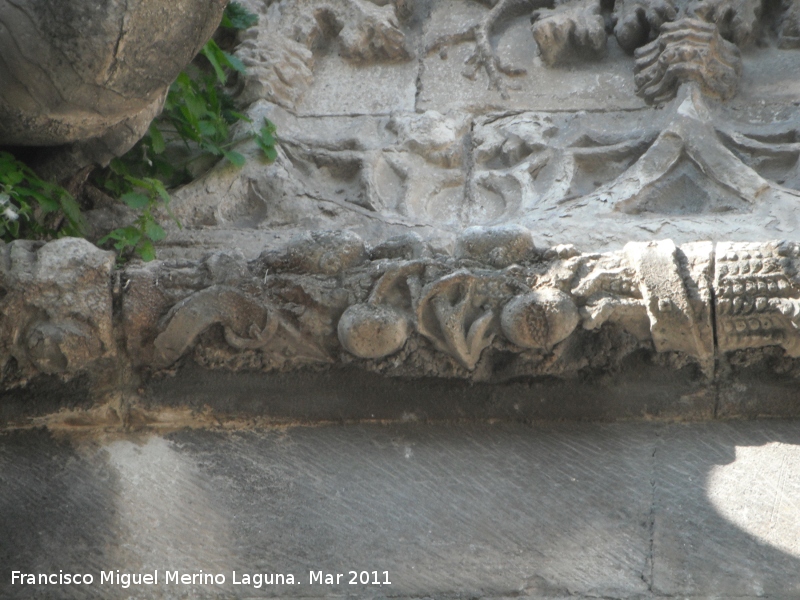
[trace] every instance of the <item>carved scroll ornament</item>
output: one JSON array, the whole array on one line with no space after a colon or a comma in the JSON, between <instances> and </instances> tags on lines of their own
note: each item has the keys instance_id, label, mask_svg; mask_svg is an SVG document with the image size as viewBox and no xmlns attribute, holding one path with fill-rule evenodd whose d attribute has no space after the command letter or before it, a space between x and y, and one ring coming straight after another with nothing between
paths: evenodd
<instances>
[{"instance_id":1,"label":"carved scroll ornament","mask_svg":"<svg viewBox=\"0 0 800 600\"><path fill-rule=\"evenodd\" d=\"M405 236L361 252L354 251L358 243L353 234L312 233L318 244L290 242L284 251L272 251L243 267L244 278L209 285L189 294L167 311L150 333L155 354L145 365L163 368L209 344L223 344L231 355L258 353L261 368L271 369L356 360L368 369L399 369L420 375L446 371L459 377L490 369L500 355L535 366L533 372L561 374L582 364L580 357L589 335L613 335L612 343L684 356L711 377L718 352L768 345L781 346L792 356L800 356L800 289L795 283L795 245L774 243L749 245L698 243L677 246L670 241L629 243L618 252L581 254L568 246L542 251L535 248L529 231L517 226L467 229L459 239L453 256L433 253L415 236ZM337 268L309 273L309 261L323 257L325 265L336 264ZM217 341L205 337L215 326L221 329ZM417 355L429 357L427 365L418 363ZM339 248L342 260L331 260Z\"/></svg>"},{"instance_id":2,"label":"carved scroll ornament","mask_svg":"<svg viewBox=\"0 0 800 600\"><path fill-rule=\"evenodd\" d=\"M44 373L68 377L125 363L150 370L169 369L187 355L207 366L232 369L287 370L352 362L377 372L487 379L500 368L531 376L567 376L602 360L620 360L633 351L682 357L679 364L694 364L707 377L714 377L715 361L724 354L771 346L782 349L789 359L800 358L800 245L788 242L675 244L670 241L633 242L614 252L582 254L569 245L543 250L534 247L530 232L519 226L468 229L458 238L452 255L434 251L414 235L402 236L369 248L352 233L314 232L248 262L242 255L217 253L198 263L162 262L130 267L112 279L113 256L79 240L64 239L41 246L24 241L2 246L0 344L4 386ZM112 284L121 307L121 332L115 332L112 316ZM600 342L606 355L597 356L596 343Z\"/></svg>"}]
</instances>

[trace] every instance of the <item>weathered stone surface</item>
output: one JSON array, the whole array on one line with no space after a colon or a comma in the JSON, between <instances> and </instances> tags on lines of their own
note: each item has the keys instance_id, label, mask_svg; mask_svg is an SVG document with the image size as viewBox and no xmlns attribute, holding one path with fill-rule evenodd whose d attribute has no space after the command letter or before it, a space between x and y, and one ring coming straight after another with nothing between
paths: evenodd
<instances>
[{"instance_id":1,"label":"weathered stone surface","mask_svg":"<svg viewBox=\"0 0 800 600\"><path fill-rule=\"evenodd\" d=\"M577 382L586 387L596 378L636 377L638 373L679 373L687 414L753 414L753 409L736 390L768 372L776 389L788 390L796 375L795 285L770 293L768 282L721 272L728 248L792 237L798 226L798 109L790 102L797 83L785 77L800 61L790 42L795 4L762 6L760 2L573 1L547 7L536 1L245 0L260 17L259 26L242 33L236 52L250 70L234 90L242 110L253 120L234 129L237 147L249 160L241 171L224 162L175 193L172 205L184 228L169 224L169 239L158 248L163 262L129 265L114 275L113 304L119 316L112 339L89 349L75 347L76 328L40 324L29 331L28 375L45 377L59 371L54 346L78 355L68 373L96 378L102 369L94 358L114 346L127 402L138 403L152 378L198 365L217 373L359 370L396 377L465 379L474 382ZM266 165L249 137L266 117L278 124L278 159ZM728 292L742 287L741 303L760 283L768 288L751 299L759 321L747 311L728 315ZM781 392L779 401L761 403L767 413L792 414L791 392ZM672 415L658 398L640 414ZM774 276L793 282L791 259Z\"/></svg>"},{"instance_id":2,"label":"weathered stone surface","mask_svg":"<svg viewBox=\"0 0 800 600\"><path fill-rule=\"evenodd\" d=\"M324 232L310 232L292 239L282 251L263 253L258 260L259 266L265 270L299 272L328 275L334 275L350 268L356 267L366 262L368 255L363 242L360 237L349 232Z\"/></svg>"},{"instance_id":3,"label":"weathered stone surface","mask_svg":"<svg viewBox=\"0 0 800 600\"><path fill-rule=\"evenodd\" d=\"M0 594L8 599L39 597L178 598L188 595L201 598L427 598L445 600L455 597L521 598L532 600L579 598L638 599L795 597L798 591L797 472L800 447L796 423L772 421L701 425L425 425L296 427L270 431L182 431L161 436L66 437L35 430L0 435L0 509L0 557L8 573L0 581ZM90 572L96 577L93 586L11 586L10 570L30 572ZM391 586L379 586L309 584L309 570L326 572L389 570ZM118 569L122 572L160 572L159 586L99 586L99 572ZM218 586L164 584L165 571L224 573L227 584ZM232 570L242 573L279 573L296 575L299 585L231 585Z\"/></svg>"},{"instance_id":4,"label":"weathered stone surface","mask_svg":"<svg viewBox=\"0 0 800 600\"><path fill-rule=\"evenodd\" d=\"M352 354L360 358L371 359L388 356L402 349L408 339L409 331L409 323L407 318L395 309L379 305L355 304L346 310L339 321L337 330L339 339L343 347Z\"/></svg>"},{"instance_id":5,"label":"weathered stone surface","mask_svg":"<svg viewBox=\"0 0 800 600\"><path fill-rule=\"evenodd\" d=\"M265 168L255 155L242 172L223 166L176 194L174 209L188 229L171 231L166 256L202 256L202 246L220 250L230 238L250 258L301 229L351 229L374 245L414 228L429 243L446 248L468 227L514 223L531 228L541 244L577 243L582 250L616 249L628 242L667 237L679 243L708 239L743 241L788 237L798 224L793 208L797 193L796 150L790 140L797 116L785 107L779 117L766 108L761 123L747 123L737 111L727 112L684 84L677 99L656 112L568 113L523 112L512 116L495 114L472 118L463 113L362 117L296 118L262 103L253 108L254 123L268 114L285 137L277 163Z\"/></svg>"},{"instance_id":6,"label":"weathered stone surface","mask_svg":"<svg viewBox=\"0 0 800 600\"><path fill-rule=\"evenodd\" d=\"M770 366L774 352L784 352L782 365L768 367L789 381L794 379L800 332L794 321L800 291L795 281L796 244L778 241L764 244L632 242L616 253L580 253L570 247L536 250L530 232L520 226L469 228L459 239L452 256L425 247L417 236L400 237L381 249L371 251L357 235L345 232L309 232L249 262L240 252L214 253L199 263L170 261L131 266L115 276L114 293L122 320L112 327L112 256L84 241L67 238L43 245L20 241L5 247L4 356L4 386L35 375L87 373L102 380L118 369L135 386L135 373L170 369L185 357L210 369L271 372L345 365L396 376L461 378L499 383L515 379L598 377L607 369L626 369L641 356L667 370L694 372L697 388L720 389L722 411L748 414L749 408L728 408L726 387L714 388L714 381L727 385L756 365ZM777 414L793 414L792 403L777 409Z\"/></svg>"},{"instance_id":7,"label":"weathered stone surface","mask_svg":"<svg viewBox=\"0 0 800 600\"><path fill-rule=\"evenodd\" d=\"M249 69L244 84L243 100L249 103L262 99L308 114L328 114L389 113L395 110L413 110L417 67L397 16L395 4L362 0L298 0L294 2L276 3L265 12L265 26L245 32L245 40L236 52ZM364 75L363 65L375 62L381 65L376 86L361 86ZM264 13L264 7L250 1L254 10Z\"/></svg>"},{"instance_id":8,"label":"weathered stone surface","mask_svg":"<svg viewBox=\"0 0 800 600\"><path fill-rule=\"evenodd\" d=\"M791 500L797 493L798 434L796 424L789 422L756 424L734 423L711 428L703 426L671 429L663 433L655 450L653 544L653 591L667 596L763 596L792 597L800 593L800 580L795 566L798 558L796 541L797 511ZM693 450L693 440L705 439L702 450Z\"/></svg>"},{"instance_id":9,"label":"weathered stone surface","mask_svg":"<svg viewBox=\"0 0 800 600\"><path fill-rule=\"evenodd\" d=\"M0 326L0 370L4 375L4 386L19 384L38 373L71 377L83 372L116 355L116 344L112 321L111 275L114 264L114 254L97 248L87 241L73 238L64 238L44 245L29 241L17 241L7 245L0 243L0 303L2 307ZM107 363L99 368L114 368Z\"/></svg>"},{"instance_id":10,"label":"weathered stone surface","mask_svg":"<svg viewBox=\"0 0 800 600\"><path fill-rule=\"evenodd\" d=\"M605 55L607 37L604 20L601 14L601 3L597 0L585 0L571 4L562 4L554 9L545 9L538 12L533 27L533 36L539 47L543 61L549 66L559 65L579 58L599 59Z\"/></svg>"},{"instance_id":11,"label":"weathered stone surface","mask_svg":"<svg viewBox=\"0 0 800 600\"><path fill-rule=\"evenodd\" d=\"M616 21L614 28L614 34L620 46L628 53L633 53L635 49L643 46L657 37L663 24L674 20L679 12L673 0L620 0L614 2L614 14Z\"/></svg>"},{"instance_id":12,"label":"weathered stone surface","mask_svg":"<svg viewBox=\"0 0 800 600\"><path fill-rule=\"evenodd\" d=\"M454 257L458 259L470 259L499 268L504 268L516 263L523 263L535 258L536 252L531 232L523 227L510 225L498 227L473 227L465 229L457 239L454 253Z\"/></svg>"},{"instance_id":13,"label":"weathered stone surface","mask_svg":"<svg viewBox=\"0 0 800 600\"><path fill-rule=\"evenodd\" d=\"M739 50L735 45L723 39L722 35L716 27L699 20L689 18L662 25L659 37L651 43L636 50L635 80L638 94L654 105L674 98L680 85L689 81L695 82L707 96L725 99L733 98L742 68Z\"/></svg>"},{"instance_id":14,"label":"weathered stone surface","mask_svg":"<svg viewBox=\"0 0 800 600\"><path fill-rule=\"evenodd\" d=\"M716 287L719 291L716 300L716 315L720 348L724 351L778 345L785 349L787 356L791 358L800 358L800 349L796 345L795 336L785 334L799 327L795 323L797 316L795 296L798 283L796 262L800 254L800 249L797 245L789 243L767 244L720 244L716 267Z\"/></svg>"},{"instance_id":15,"label":"weathered stone surface","mask_svg":"<svg viewBox=\"0 0 800 600\"><path fill-rule=\"evenodd\" d=\"M547 289L540 292L535 292L517 297L505 305L501 317L501 324L504 335L513 343L521 347L549 350L571 334L580 322L580 318L577 308L569 296L557 290Z\"/></svg>"},{"instance_id":16,"label":"weathered stone surface","mask_svg":"<svg viewBox=\"0 0 800 600\"><path fill-rule=\"evenodd\" d=\"M159 112L169 85L209 38L218 24L226 2L190 0L168 2L104 0L100 2L62 2L58 0L38 0L20 3L3 0L0 4L0 53L4 57L0 69L0 142L10 145L56 145L94 140L78 149L92 160L103 162L123 153L145 133L152 118Z\"/></svg>"}]
</instances>

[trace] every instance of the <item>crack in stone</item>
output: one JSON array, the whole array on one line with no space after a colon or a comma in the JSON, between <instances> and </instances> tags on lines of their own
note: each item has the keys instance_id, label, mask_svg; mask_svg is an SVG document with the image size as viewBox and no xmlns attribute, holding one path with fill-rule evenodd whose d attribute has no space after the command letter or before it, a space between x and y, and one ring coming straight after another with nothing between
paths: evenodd
<instances>
[{"instance_id":1,"label":"crack in stone","mask_svg":"<svg viewBox=\"0 0 800 600\"><path fill-rule=\"evenodd\" d=\"M655 542L654 538L655 534L656 506L656 493L657 481L656 477L657 457L657 452L660 435L658 431L654 432L656 437L651 457L651 468L650 475L651 497L650 508L648 514L648 522L649 544L645 567L646 572L649 565L649 574L643 571L642 575L642 579L648 586L648 591L652 593L654 585L655 559Z\"/></svg>"}]
</instances>

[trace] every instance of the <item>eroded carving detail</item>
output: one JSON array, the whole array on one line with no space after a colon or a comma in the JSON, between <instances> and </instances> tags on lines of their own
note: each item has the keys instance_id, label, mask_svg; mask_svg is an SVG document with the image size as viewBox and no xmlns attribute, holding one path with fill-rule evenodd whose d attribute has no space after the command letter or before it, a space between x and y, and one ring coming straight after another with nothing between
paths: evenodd
<instances>
[{"instance_id":1,"label":"eroded carving detail","mask_svg":"<svg viewBox=\"0 0 800 600\"><path fill-rule=\"evenodd\" d=\"M397 374L453 376L487 380L501 371L508 376L567 376L595 364L619 361L635 351L675 357L669 365L692 365L712 379L718 354L771 346L782 348L788 358L800 358L800 285L797 280L798 244L783 242L749 244L700 242L676 246L672 241L633 242L616 252L580 253L568 245L541 251L520 242L524 231L500 227L466 231L456 246L469 249L451 257L419 246L419 238L397 239L369 257L329 274L309 271L305 262L286 264L280 272L270 273L263 258L248 263L235 255L214 254L201 263L159 265L128 269L118 284L125 316L128 303L151 316L138 320L124 319L128 358L138 367L168 369L187 354L206 366L234 369L288 370L307 365L358 361L364 368ZM113 257L80 240L65 239L42 246L21 241L2 248L2 367L4 386L44 373L66 376L116 366L119 358L112 329L110 276ZM345 257L356 240L350 233L338 251ZM311 238L335 239L337 234L317 232ZM606 348L606 356L595 356L597 342Z\"/></svg>"},{"instance_id":2,"label":"eroded carving detail","mask_svg":"<svg viewBox=\"0 0 800 600\"><path fill-rule=\"evenodd\" d=\"M517 347L548 352L571 335L580 321L587 330L599 329L605 322L616 322L642 342L652 341L657 352L678 351L695 358L710 375L713 364L713 338L710 313L710 266L713 261L711 244L690 245L686 254L669 242L629 244L622 253L572 256L569 251L544 270L521 266L535 261L534 255L517 253L518 263L504 263L505 272L488 272L484 269L464 268L464 262L455 261L450 273L438 277L420 289L421 279L436 264L410 263L382 277L372 293L369 320L377 330L385 327L387 316L403 320L402 336L391 337L392 343L383 345L385 357L401 349L408 331L409 315L400 317L401 312L385 292L403 278L406 282L407 305L416 306L414 326L435 348L452 356L466 369L474 370L484 350L491 346L495 336L502 335ZM487 265L495 260L499 250L507 254L519 244L505 229L473 228L458 241L462 248L468 242L477 249L476 237L483 236L483 251L472 254L471 259ZM344 347L360 347L353 341L359 334L349 313L338 331ZM358 356L376 358L379 352L356 352ZM376 336L373 329L363 343L367 347ZM391 311L379 313L375 307L379 304L383 303ZM491 245L503 239L505 244Z\"/></svg>"},{"instance_id":3,"label":"eroded carving detail","mask_svg":"<svg viewBox=\"0 0 800 600\"><path fill-rule=\"evenodd\" d=\"M101 360L114 358L116 351L112 323L111 275L114 263L114 254L100 250L85 240L66 238L43 244L29 241L17 241L7 245L0 242L0 364L0 375L9 367L13 368L10 379L20 382L38 374L52 374L71 377L94 366Z\"/></svg>"},{"instance_id":4,"label":"eroded carving detail","mask_svg":"<svg viewBox=\"0 0 800 600\"><path fill-rule=\"evenodd\" d=\"M604 19L601 13L601 0L580 0L573 3L559 5L554 9L543 9L533 14L533 36L540 48L542 59L548 66L552 66L565 63L577 58L597 60L605 57L607 36Z\"/></svg>"},{"instance_id":5,"label":"eroded carving detail","mask_svg":"<svg viewBox=\"0 0 800 600\"><path fill-rule=\"evenodd\" d=\"M504 63L492 45L491 34L500 23L524 11L532 11L533 35L545 65L554 67L574 59L595 60L605 57L608 33L612 30L620 46L629 53L637 52L637 92L651 104L670 100L681 83L692 80L701 84L702 91L716 98L727 99L733 96L742 69L739 48L751 46L765 26L762 22L763 0L692 0L688 2L669 0L618 0L604 3L598 0L577 0L557 2L554 8L541 0L499 0L487 2L492 8L478 23L468 28L436 39L426 48L429 54L452 44L474 40L476 48L464 75L473 79L478 68L485 69L491 88L499 90L504 100L509 98L508 90L516 87L504 81L503 76L518 76L526 74L526 69ZM783 48L795 47L798 36L796 1L784 3L780 17L779 46Z\"/></svg>"},{"instance_id":6,"label":"eroded carving detail","mask_svg":"<svg viewBox=\"0 0 800 600\"><path fill-rule=\"evenodd\" d=\"M674 20L678 14L678 10L673 0L617 0L614 4L614 15L616 19L614 30L615 37L622 48L627 52L632 54L636 49L655 39L660 31L663 24Z\"/></svg>"},{"instance_id":7,"label":"eroded carving detail","mask_svg":"<svg viewBox=\"0 0 800 600\"><path fill-rule=\"evenodd\" d=\"M297 0L269 13L269 25L245 33L246 37L236 52L248 69L244 85L243 99L249 102L262 98L288 108L294 108L313 81L314 51L329 40L336 39L339 45L339 52L342 57L355 63L408 60L412 57L396 13L407 14L403 0L399 1L399 9L396 4L366 0Z\"/></svg>"},{"instance_id":8,"label":"eroded carving detail","mask_svg":"<svg viewBox=\"0 0 800 600\"><path fill-rule=\"evenodd\" d=\"M783 5L784 11L781 19L779 31L779 46L782 48L800 48L800 2L797 0L784 0Z\"/></svg>"},{"instance_id":9,"label":"eroded carving detail","mask_svg":"<svg viewBox=\"0 0 800 600\"><path fill-rule=\"evenodd\" d=\"M501 356L507 372L532 375L560 375L584 368L594 359L584 355L592 337L606 337L622 356L637 349L680 356L696 365L708 378L714 375L715 352L714 311L720 352L771 345L782 346L790 356L800 356L800 287L795 284L794 262L800 251L794 244L718 244L702 242L677 246L670 241L628 243L621 251L583 254L563 245L541 253L530 242L530 233L516 227L467 229L459 239L453 256L430 253L415 236L394 240L386 249L327 276L301 262L285 264L280 273L270 273L263 257L251 263L237 282L217 283L188 294L163 316L154 344L153 366L164 369L192 350L202 356L204 345L224 344L229 356L260 356L246 364L263 369L287 369L313 362L360 360L366 368L420 375L437 374L489 378ZM338 251L346 256L356 240L350 233ZM215 325L221 329L218 341L206 337ZM334 233L316 233L311 237L333 239ZM284 255L300 242L288 242Z\"/></svg>"},{"instance_id":10,"label":"eroded carving detail","mask_svg":"<svg viewBox=\"0 0 800 600\"><path fill-rule=\"evenodd\" d=\"M797 262L800 257L800 246L794 243L779 242L762 244L718 243L715 282L717 293L715 301L718 342L721 350L726 351L775 345L784 348L790 357L800 357L800 337L796 331L800 326L800 288L797 281Z\"/></svg>"},{"instance_id":11,"label":"eroded carving detail","mask_svg":"<svg viewBox=\"0 0 800 600\"><path fill-rule=\"evenodd\" d=\"M696 83L690 82L680 88L679 96L657 116L660 120L625 132L575 123L549 114L532 113L479 121L473 132L475 166L470 184L474 195L486 201L499 196L506 220L517 215L541 216L562 206L590 207L596 214L622 212L632 215L751 212L771 198L793 203L800 184L798 165L800 146L796 141L795 127L791 124L760 126L728 123L716 125L714 116Z\"/></svg>"},{"instance_id":12,"label":"eroded carving detail","mask_svg":"<svg viewBox=\"0 0 800 600\"><path fill-rule=\"evenodd\" d=\"M571 297L557 289L546 288L516 297L505 305L501 317L502 332L512 343L523 348L549 351L572 333L580 322L580 315Z\"/></svg>"},{"instance_id":13,"label":"eroded carving detail","mask_svg":"<svg viewBox=\"0 0 800 600\"><path fill-rule=\"evenodd\" d=\"M659 38L635 51L634 78L638 94L651 104L659 104L675 97L679 86L689 81L695 82L705 95L729 100L735 93L737 83L742 71L741 55L737 47L723 39L717 27L696 19L682 19L676 22L663 24Z\"/></svg>"}]
</instances>

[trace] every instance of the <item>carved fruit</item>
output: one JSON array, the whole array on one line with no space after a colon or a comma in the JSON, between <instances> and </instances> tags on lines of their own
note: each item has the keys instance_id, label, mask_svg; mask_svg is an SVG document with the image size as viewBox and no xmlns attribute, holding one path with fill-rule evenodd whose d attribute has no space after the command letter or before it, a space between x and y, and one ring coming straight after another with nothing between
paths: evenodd
<instances>
[{"instance_id":1,"label":"carved fruit","mask_svg":"<svg viewBox=\"0 0 800 600\"><path fill-rule=\"evenodd\" d=\"M544 289L516 297L505 306L501 315L501 327L505 336L516 345L526 348L549 349L569 336L578 325L580 318L577 308L568 295L555 289Z\"/></svg>"},{"instance_id":2,"label":"carved fruit","mask_svg":"<svg viewBox=\"0 0 800 600\"><path fill-rule=\"evenodd\" d=\"M264 251L258 260L262 267L272 272L290 271L330 275L334 275L346 269L360 265L367 261L369 257L364 244L359 236L349 231L311 231L294 236L282 249Z\"/></svg>"},{"instance_id":3,"label":"carved fruit","mask_svg":"<svg viewBox=\"0 0 800 600\"><path fill-rule=\"evenodd\" d=\"M476 260L498 268L503 268L515 263L522 262L531 258L535 251L534 245L530 231L522 226L514 225L505 225L492 227L476 226L465 229L459 237L456 243L455 254L456 258L466 258Z\"/></svg>"},{"instance_id":4,"label":"carved fruit","mask_svg":"<svg viewBox=\"0 0 800 600\"><path fill-rule=\"evenodd\" d=\"M378 305L362 304L357 304L348 308L341 317L338 326L338 337L343 347L352 354L361 358L373 359L388 356L398 351L404 346L409 334L409 327L408 320L401 314L393 308Z\"/></svg>"}]
</instances>

